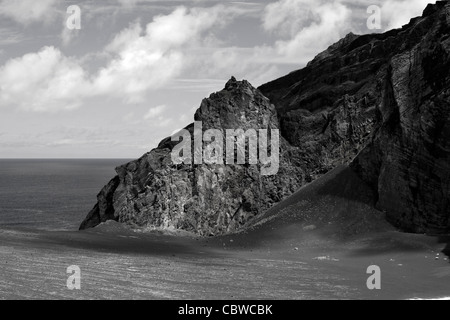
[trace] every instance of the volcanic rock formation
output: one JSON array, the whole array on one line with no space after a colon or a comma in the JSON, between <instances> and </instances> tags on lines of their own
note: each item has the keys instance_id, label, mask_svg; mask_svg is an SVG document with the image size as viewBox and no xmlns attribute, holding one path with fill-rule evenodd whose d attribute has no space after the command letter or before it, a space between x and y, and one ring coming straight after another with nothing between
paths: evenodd
<instances>
[{"instance_id":1,"label":"volcanic rock formation","mask_svg":"<svg viewBox=\"0 0 450 320\"><path fill-rule=\"evenodd\" d=\"M280 166L278 174L271 176L261 176L260 165L244 165L174 164L171 157L172 149L179 143L167 138L155 149L141 158L116 169L118 175L99 194L97 204L82 224L81 229L92 227L108 220L114 220L141 227L179 229L193 232L202 235L215 235L235 231L254 217L290 195L305 183L302 167L290 153L293 148L283 138L280 142ZM224 130L229 129L279 129L279 123L275 107L257 90L246 81L237 81L233 77L221 92L215 93L203 101L195 116L195 121L201 121L203 130L214 129ZM193 135L194 125L186 127Z\"/></svg>"},{"instance_id":2,"label":"volcanic rock formation","mask_svg":"<svg viewBox=\"0 0 450 320\"><path fill-rule=\"evenodd\" d=\"M415 232L446 233L450 228L450 92L449 80L450 62L449 58L450 40L450 4L446 1L439 1L434 5L428 5L421 17L413 19L401 29L393 30L383 34L356 36L351 34L319 55L305 68L259 88L277 107L284 136L288 141L304 150L318 145L322 146L322 152L331 159L348 159L358 154L350 166L377 192L376 207L386 213L389 221L404 231ZM322 128L324 133L331 125L333 135L314 134L310 127ZM342 157L335 152L342 149ZM314 157L316 162L324 158ZM341 148L334 148L337 143Z\"/></svg>"},{"instance_id":3,"label":"volcanic rock formation","mask_svg":"<svg viewBox=\"0 0 450 320\"><path fill-rule=\"evenodd\" d=\"M237 230L253 218L287 197L305 184L314 180L341 164L348 165L374 190L373 206L384 212L391 223L403 231L443 233L450 231L450 36L450 3L439 1L434 5L427 6L422 17L415 18L402 28L380 34L358 35L350 34L320 54L304 68L256 89L245 81L230 80L223 91L213 94L203 102L194 119L202 122L204 129L280 129L282 135L280 169L276 176L261 177L258 165L172 165L170 154L175 144L169 139L164 140L157 148L139 159L117 169L118 175L98 194L98 202L81 226L83 230L108 220L115 220L133 225L181 229L204 235L222 234ZM193 131L192 125L186 128Z\"/></svg>"}]
</instances>

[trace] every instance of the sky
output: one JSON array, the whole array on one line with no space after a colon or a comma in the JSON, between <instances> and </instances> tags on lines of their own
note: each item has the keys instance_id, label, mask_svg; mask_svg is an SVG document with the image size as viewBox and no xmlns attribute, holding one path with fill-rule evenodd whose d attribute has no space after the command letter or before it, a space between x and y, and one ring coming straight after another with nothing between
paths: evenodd
<instances>
[{"instance_id":1,"label":"sky","mask_svg":"<svg viewBox=\"0 0 450 320\"><path fill-rule=\"evenodd\" d=\"M303 67L319 53L350 32L357 34L377 33L400 27L414 17L421 15L429 0L318 0L240 1L184 0L160 1L152 0L0 0L0 158L136 158L156 147L162 139L193 122L193 117L202 100L213 92L220 91L231 76L249 81L256 87ZM375 11L367 10L372 6L379 8L379 26L375 29L368 27L367 19L373 19Z\"/></svg>"}]
</instances>

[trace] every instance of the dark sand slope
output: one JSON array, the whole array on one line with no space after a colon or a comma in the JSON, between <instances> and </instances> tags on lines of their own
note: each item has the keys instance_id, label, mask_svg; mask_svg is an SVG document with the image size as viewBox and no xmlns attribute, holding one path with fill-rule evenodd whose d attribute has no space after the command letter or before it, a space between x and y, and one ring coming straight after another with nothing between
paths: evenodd
<instances>
[{"instance_id":1,"label":"dark sand slope","mask_svg":"<svg viewBox=\"0 0 450 320\"><path fill-rule=\"evenodd\" d=\"M302 189L290 198L272 209L241 233L218 238L204 239L186 235L172 236L162 232L145 233L132 231L113 222L85 232L31 232L11 230L0 230L0 299L24 298L29 299L216 299L381 299L436 298L450 295L450 266L442 252L449 243L448 238L398 233L383 220L383 214L373 208L373 194L348 168L341 167ZM82 270L82 287L80 291L71 291L66 288L66 267L77 264ZM371 265L379 265L382 271L382 290L372 292L366 288L367 268Z\"/></svg>"}]
</instances>

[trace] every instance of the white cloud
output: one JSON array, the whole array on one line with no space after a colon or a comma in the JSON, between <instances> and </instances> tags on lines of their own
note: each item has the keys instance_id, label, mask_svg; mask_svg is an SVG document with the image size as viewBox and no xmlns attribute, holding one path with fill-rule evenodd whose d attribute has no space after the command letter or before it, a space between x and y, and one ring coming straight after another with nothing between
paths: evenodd
<instances>
[{"instance_id":1,"label":"white cloud","mask_svg":"<svg viewBox=\"0 0 450 320\"><path fill-rule=\"evenodd\" d=\"M148 91L159 88L180 74L187 65L185 54L186 49L202 45L203 34L215 25L224 23L226 17L222 5L210 8L198 8L188 9L180 7L168 15L157 17L143 29L139 23L135 23L118 34L105 50L111 58L105 67L90 75L83 68L80 62L63 55L60 50L53 47L46 47L36 53L31 53L9 61L0 68L0 96L1 106L16 105L25 110L42 111L52 111L76 108L87 98L99 95L118 98L127 103L142 103Z\"/></svg>"},{"instance_id":2,"label":"white cloud","mask_svg":"<svg viewBox=\"0 0 450 320\"><path fill-rule=\"evenodd\" d=\"M267 5L262 16L262 28L267 32L277 36L278 40L271 44L244 48L227 46L201 48L191 55L192 59L189 64L205 77L212 77L216 76L227 77L233 75L247 79L254 85L258 85L274 79L283 74L279 65L287 64L300 67L310 61L319 53L351 31L351 10L345 5L339 1L309 0L282 0Z\"/></svg>"},{"instance_id":3,"label":"white cloud","mask_svg":"<svg viewBox=\"0 0 450 320\"><path fill-rule=\"evenodd\" d=\"M321 52L351 31L355 33L368 33L374 31L366 29L354 30L355 21L361 21L365 29L367 17L369 18L365 8L361 12L361 7L372 5L378 5L381 9L382 26L384 30L398 28L409 22L411 18L421 15L428 3L437 1L423 0L386 0L360 1L356 3L345 0L330 1L324 0L280 0L266 6L263 17L263 29L282 38L276 42L274 46L262 46L254 59L270 59L275 63L292 63L305 64Z\"/></svg>"},{"instance_id":4,"label":"white cloud","mask_svg":"<svg viewBox=\"0 0 450 320\"><path fill-rule=\"evenodd\" d=\"M65 4L59 0L60 9L55 8L56 0L0 0L0 20L4 23L0 30L0 45L7 44L0 61L8 59L0 68L0 119L2 131L7 133L0 138L2 156L27 157L60 156L120 157L126 154L131 157L139 156L142 150L151 148L175 128L181 128L193 120L194 112L203 97L222 88L231 75L249 80L253 85L258 85L283 75L301 66L349 31L360 33L373 32L366 29L367 7L373 4L382 7L382 28L399 27L421 13L428 0L327 0L281 0L267 5L267 1L256 3L228 1L222 5L213 6L209 0L185 0L177 2L204 8L173 8L176 1L138 0L81 1L83 28L78 36L67 29L61 30L61 23L65 26ZM61 37L63 45L71 45L62 49L49 46L11 60L11 55L34 46L41 41L58 41L47 36L52 32ZM124 21L132 21L139 16L146 24L136 21L113 37ZM56 112L50 115L21 112L16 112L7 106L38 112ZM109 44L98 50L100 41L92 45L100 36L104 39L112 39ZM55 113L59 110L72 110L83 105L83 109L68 113ZM148 23L155 12L170 12L156 17ZM50 133L39 135L53 127ZM25 26L13 24L11 19ZM37 35L43 36L28 42ZM101 30L101 35L91 33ZM42 27L36 23L48 23Z\"/></svg>"},{"instance_id":5,"label":"white cloud","mask_svg":"<svg viewBox=\"0 0 450 320\"><path fill-rule=\"evenodd\" d=\"M55 6L58 2L58 0L38 0L40 1L32 0L0 0L0 16L7 17L12 19L19 23L26 25L35 22L42 21L47 22L54 18L56 11L57 13Z\"/></svg>"},{"instance_id":6,"label":"white cloud","mask_svg":"<svg viewBox=\"0 0 450 320\"><path fill-rule=\"evenodd\" d=\"M279 38L275 43L247 48L227 47L201 48L202 51L208 51L199 64L195 64L198 60L191 62L205 76L211 77L215 74L226 76L237 73L248 79L255 85L261 84L281 75L279 65L288 64L300 67L310 61L318 54L350 32L361 33L373 32L372 30L360 29L362 24L366 28L366 21L369 16L365 9L361 11L361 6L377 4L382 8L383 27L387 29L400 26L408 22L413 17L421 15L429 0L413 0L409 1L395 0L383 1L379 0L358 2L359 7L353 2L346 0L331 1L327 0L281 0L267 5L262 16L262 28L267 32ZM356 25L359 30L354 30Z\"/></svg>"},{"instance_id":7,"label":"white cloud","mask_svg":"<svg viewBox=\"0 0 450 320\"><path fill-rule=\"evenodd\" d=\"M154 17L153 21L144 26L139 22L133 23L116 35L98 56L105 58L102 69L89 72L83 68L84 56L77 59L63 55L61 51L53 47L45 47L38 52L7 61L0 69L0 106L17 106L24 110L43 111L53 111L77 108L85 103L85 99L101 96L128 104L139 104L145 102L153 90L172 87L190 91L202 91L218 88L217 79L227 79L232 75L247 79L256 86L281 75L281 64L292 64L300 67L351 30L352 13L347 0L330 1L322 0L281 0L267 5L262 16L262 29L277 36L279 40L268 44L250 47L235 47L220 38L225 35L217 31L228 25L236 17L255 9L239 5L218 5L206 8L194 8L178 7L169 14ZM406 22L413 16L421 13L427 0L399 1L389 0L383 4L383 19L393 26ZM17 21L25 21L25 15L35 20L43 17L46 13L32 10L26 14L17 14ZM2 0L6 5L0 12L16 12L25 5L15 7L10 0ZM62 37L66 44L70 43L72 35L63 32ZM173 81L178 78L183 79L189 78L199 82ZM43 6L52 6L55 1L45 0ZM397 13L388 15L393 10ZM34 6L35 1L28 4Z\"/></svg>"},{"instance_id":8,"label":"white cloud","mask_svg":"<svg viewBox=\"0 0 450 320\"><path fill-rule=\"evenodd\" d=\"M280 57L286 62L306 63L319 53L350 31L351 10L339 1L332 2L320 0L282 0L275 3L269 4L266 8L263 20L263 25L266 30L283 36L287 38L282 40L277 41L273 49L275 52L271 54L272 48L261 48L263 55L274 55Z\"/></svg>"},{"instance_id":9,"label":"white cloud","mask_svg":"<svg viewBox=\"0 0 450 320\"><path fill-rule=\"evenodd\" d=\"M257 84L261 84L277 74L278 69L273 66L273 62L287 60L298 62L302 56L306 61L318 52L317 46L324 46L334 38L338 38L340 23L345 17L346 12L341 5L325 4L315 9L309 8L314 16L313 24L301 30L294 18L289 17L292 0L284 0L279 7L269 5L266 11L266 22L277 13L285 17L282 21L267 23L274 32L288 30L293 39L277 42L275 47L238 48L234 47L221 47L212 31L223 26L244 11L238 8L219 5L208 8L191 8L179 7L169 14L157 16L143 28L139 22L134 23L115 36L109 45L105 48L109 61L105 67L91 74L84 69L80 61L63 55L60 50L53 47L46 47L36 53L31 53L9 61L0 70L0 101L3 106L15 105L24 110L41 111L53 111L71 109L81 106L87 98L98 96L111 97L130 104L143 103L149 92L162 87L183 74L189 74L193 77L219 77L225 80L232 75L244 77ZM217 87L217 83L202 83L202 86ZM319 33L326 33L319 42L315 40ZM285 23L291 19L291 26Z\"/></svg>"},{"instance_id":10,"label":"white cloud","mask_svg":"<svg viewBox=\"0 0 450 320\"><path fill-rule=\"evenodd\" d=\"M54 111L64 109L73 109L79 106L81 102L80 98L86 95L88 91L85 72L76 62L70 58L66 57L57 49L53 47L44 47L39 52L27 54L22 57L10 60L5 65L0 68L0 105L5 106L18 106L22 109L36 111Z\"/></svg>"},{"instance_id":11,"label":"white cloud","mask_svg":"<svg viewBox=\"0 0 450 320\"><path fill-rule=\"evenodd\" d=\"M265 30L278 33L280 35L293 37L306 26L306 25L317 17L311 9L311 7L317 4L317 1L301 0L283 0L268 4L264 11L263 24Z\"/></svg>"},{"instance_id":12,"label":"white cloud","mask_svg":"<svg viewBox=\"0 0 450 320\"><path fill-rule=\"evenodd\" d=\"M434 0L389 0L383 2L381 8L382 18L382 22L383 26L387 29L399 28L408 23L412 17L416 17L421 15L423 11L429 3L435 3L437 2Z\"/></svg>"},{"instance_id":13,"label":"white cloud","mask_svg":"<svg viewBox=\"0 0 450 320\"><path fill-rule=\"evenodd\" d=\"M165 111L166 107L165 105L161 105L150 109L149 110L144 116L145 121L146 120L153 119L159 116Z\"/></svg>"},{"instance_id":14,"label":"white cloud","mask_svg":"<svg viewBox=\"0 0 450 320\"><path fill-rule=\"evenodd\" d=\"M158 16L143 29L139 23L135 23L116 36L107 49L115 58L103 69L99 73L94 83L95 88L103 93L118 94L126 96L126 101L132 103L143 102L147 90L159 88L175 77L179 76L188 65L186 54L190 48L201 46L205 33L214 26L224 23L226 15L222 5L210 8L198 8L188 9L184 7L179 7L170 14Z\"/></svg>"}]
</instances>

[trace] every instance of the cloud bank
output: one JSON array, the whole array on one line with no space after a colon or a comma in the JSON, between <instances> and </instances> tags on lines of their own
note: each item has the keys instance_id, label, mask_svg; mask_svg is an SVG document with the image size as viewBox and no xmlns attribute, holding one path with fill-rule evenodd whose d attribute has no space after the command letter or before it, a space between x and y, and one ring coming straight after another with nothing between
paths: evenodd
<instances>
[{"instance_id":1,"label":"cloud bank","mask_svg":"<svg viewBox=\"0 0 450 320\"><path fill-rule=\"evenodd\" d=\"M290 64L300 67L308 62L317 54L352 30L352 22L355 18L354 11L348 1L306 0L282 0L268 4L260 13L260 30L275 39L272 43L246 47L236 47L224 38L220 31L233 25L237 18L247 16L250 6L228 5L188 8L184 6L178 7L168 14L155 16L149 24L143 25L137 20L114 36L99 55L105 57L104 66L92 72L85 66L83 57L66 56L57 46L45 46L38 51L8 60L0 69L0 107L16 107L22 110L41 112L52 112L75 109L83 106L86 99L97 97L120 100L125 104L145 103L150 91L170 86L176 79L188 77L194 79L228 77L233 74L242 75L258 85L280 74L279 65ZM46 19L50 19L58 0L31 1L1 0L0 14L24 25ZM382 20L386 28L399 27L415 15L420 15L428 0L390 0L378 3L382 9ZM146 1L133 1L126 4L129 8ZM365 21L366 15L359 18ZM207 82L202 84L207 87Z\"/></svg>"}]
</instances>

